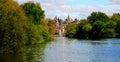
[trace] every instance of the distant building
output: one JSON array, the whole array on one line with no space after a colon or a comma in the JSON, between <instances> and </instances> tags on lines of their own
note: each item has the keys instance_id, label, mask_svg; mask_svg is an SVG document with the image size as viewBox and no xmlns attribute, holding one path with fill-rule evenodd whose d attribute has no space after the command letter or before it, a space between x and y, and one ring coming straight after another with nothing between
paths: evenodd
<instances>
[{"instance_id":1,"label":"distant building","mask_svg":"<svg viewBox=\"0 0 120 62\"><path fill-rule=\"evenodd\" d=\"M60 29L63 35L65 31L65 27L66 23L64 25L64 20L59 18L58 18L56 15L54 19L56 23L56 25L55 34L59 34L59 31Z\"/></svg>"},{"instance_id":2,"label":"distant building","mask_svg":"<svg viewBox=\"0 0 120 62\"><path fill-rule=\"evenodd\" d=\"M80 22L79 19L75 18L73 22L72 20L72 23L79 23Z\"/></svg>"},{"instance_id":3,"label":"distant building","mask_svg":"<svg viewBox=\"0 0 120 62\"><path fill-rule=\"evenodd\" d=\"M65 21L66 21L66 24L73 22L72 21L71 17L68 15L68 16Z\"/></svg>"},{"instance_id":4,"label":"distant building","mask_svg":"<svg viewBox=\"0 0 120 62\"><path fill-rule=\"evenodd\" d=\"M59 34L59 31L60 29L63 35L65 34L65 29L67 24L72 23L77 23L78 24L80 22L79 19L76 18L76 20L75 18L73 22L72 18L68 15L68 16L65 20L58 18L60 17L55 16L54 21L55 19L56 25L55 34Z\"/></svg>"},{"instance_id":5,"label":"distant building","mask_svg":"<svg viewBox=\"0 0 120 62\"><path fill-rule=\"evenodd\" d=\"M59 25L58 19L56 15L54 19L56 23L56 27L60 26Z\"/></svg>"}]
</instances>

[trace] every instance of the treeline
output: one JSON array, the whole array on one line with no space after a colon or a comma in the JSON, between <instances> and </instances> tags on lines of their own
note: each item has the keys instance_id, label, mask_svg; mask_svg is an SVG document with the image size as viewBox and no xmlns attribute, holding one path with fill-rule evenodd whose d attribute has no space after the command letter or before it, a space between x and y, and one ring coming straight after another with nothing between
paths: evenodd
<instances>
[{"instance_id":1,"label":"treeline","mask_svg":"<svg viewBox=\"0 0 120 62\"><path fill-rule=\"evenodd\" d=\"M115 37L119 38L120 36L120 14L118 13L114 13L111 17L102 12L92 12L91 15L88 16L87 19L84 19L79 22L81 23L71 23L67 25L66 30L66 36L72 38L87 39L91 39L106 38L115 38Z\"/></svg>"},{"instance_id":2,"label":"treeline","mask_svg":"<svg viewBox=\"0 0 120 62\"><path fill-rule=\"evenodd\" d=\"M44 9L43 11L39 3L28 2L20 5L16 2L15 2L12 0L0 0L0 53L18 53L24 51L24 48L28 45L39 43L46 42L52 40L51 36L50 35L50 30L52 26L47 23L50 21L46 21L45 18Z\"/></svg>"}]
</instances>

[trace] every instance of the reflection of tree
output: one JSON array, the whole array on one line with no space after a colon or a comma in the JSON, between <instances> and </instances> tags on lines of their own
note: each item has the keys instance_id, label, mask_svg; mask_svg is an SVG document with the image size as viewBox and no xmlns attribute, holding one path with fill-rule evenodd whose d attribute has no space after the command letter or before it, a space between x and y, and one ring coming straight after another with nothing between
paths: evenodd
<instances>
[{"instance_id":1,"label":"reflection of tree","mask_svg":"<svg viewBox=\"0 0 120 62\"><path fill-rule=\"evenodd\" d=\"M25 54L23 53L19 54L12 54L6 55L4 54L0 55L0 62L27 62L25 61L26 59Z\"/></svg>"},{"instance_id":2,"label":"reflection of tree","mask_svg":"<svg viewBox=\"0 0 120 62\"><path fill-rule=\"evenodd\" d=\"M39 44L35 45L32 45L27 48L25 53L14 54L4 55L6 54L1 54L0 57L0 62L43 62L43 58L45 46L47 44Z\"/></svg>"},{"instance_id":3,"label":"reflection of tree","mask_svg":"<svg viewBox=\"0 0 120 62\"><path fill-rule=\"evenodd\" d=\"M45 46L47 44L39 44L37 45L33 45L29 47L27 52L26 55L26 61L31 62L43 62L43 58Z\"/></svg>"}]
</instances>

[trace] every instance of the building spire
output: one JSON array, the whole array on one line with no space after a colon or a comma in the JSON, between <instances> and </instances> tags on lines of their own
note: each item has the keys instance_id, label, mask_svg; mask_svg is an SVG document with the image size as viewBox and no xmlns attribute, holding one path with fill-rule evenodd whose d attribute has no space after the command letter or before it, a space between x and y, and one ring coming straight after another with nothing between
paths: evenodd
<instances>
[{"instance_id":1,"label":"building spire","mask_svg":"<svg viewBox=\"0 0 120 62\"><path fill-rule=\"evenodd\" d=\"M66 19L69 24L72 20L70 16L68 15L67 19Z\"/></svg>"},{"instance_id":2,"label":"building spire","mask_svg":"<svg viewBox=\"0 0 120 62\"><path fill-rule=\"evenodd\" d=\"M34 2L34 0L27 0L30 2Z\"/></svg>"}]
</instances>

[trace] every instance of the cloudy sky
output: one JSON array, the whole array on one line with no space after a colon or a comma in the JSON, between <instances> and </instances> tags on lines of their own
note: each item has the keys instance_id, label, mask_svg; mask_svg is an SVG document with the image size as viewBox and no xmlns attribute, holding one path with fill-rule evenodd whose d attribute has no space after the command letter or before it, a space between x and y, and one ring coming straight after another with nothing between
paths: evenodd
<instances>
[{"instance_id":1,"label":"cloudy sky","mask_svg":"<svg viewBox=\"0 0 120 62\"><path fill-rule=\"evenodd\" d=\"M112 15L113 13L117 13L119 12L120 14L120 0L33 0L36 2L40 2L43 9L45 10L46 18L55 18L53 17L57 16L64 19L65 18L69 15L72 17L70 18L74 18L72 19L77 18L82 19L87 17L91 12L96 11L101 11L107 14L108 15ZM30 0L16 0L20 3L21 3L29 1Z\"/></svg>"}]
</instances>

